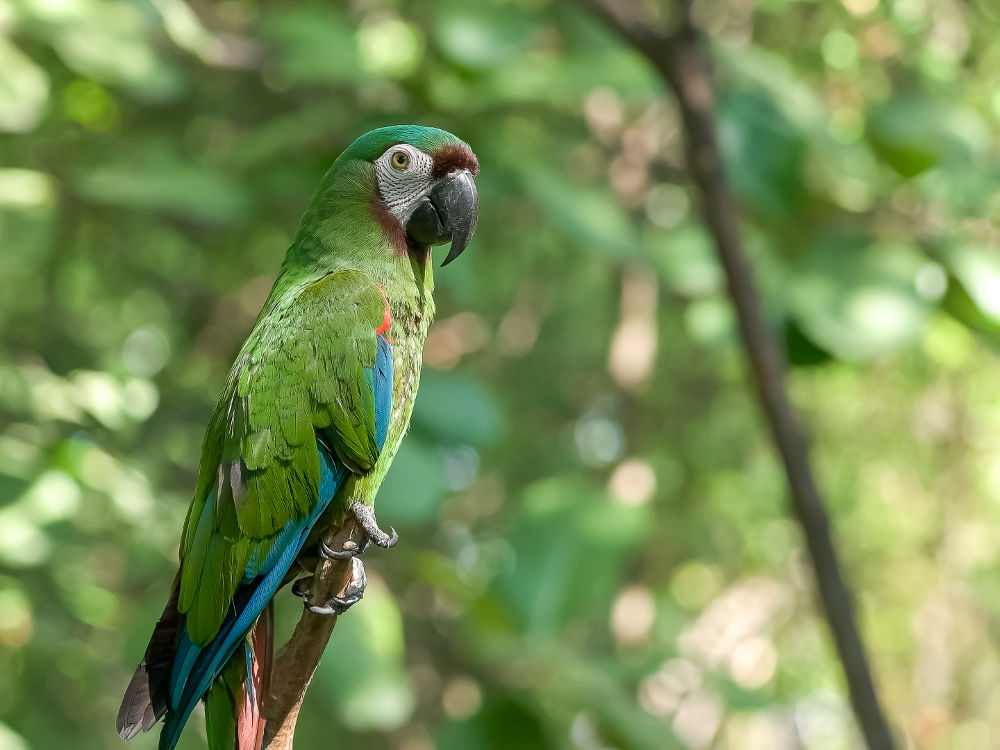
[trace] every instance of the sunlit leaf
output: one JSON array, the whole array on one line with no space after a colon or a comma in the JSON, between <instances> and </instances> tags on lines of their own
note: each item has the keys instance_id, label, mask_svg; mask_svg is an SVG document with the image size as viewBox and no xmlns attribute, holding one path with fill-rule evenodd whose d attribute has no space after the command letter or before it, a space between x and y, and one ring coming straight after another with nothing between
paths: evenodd
<instances>
[{"instance_id":1,"label":"sunlit leaf","mask_svg":"<svg viewBox=\"0 0 1000 750\"><path fill-rule=\"evenodd\" d=\"M0 36L0 130L8 132L26 132L34 128L40 120L48 103L49 81L47 74L11 42Z\"/></svg>"},{"instance_id":2,"label":"sunlit leaf","mask_svg":"<svg viewBox=\"0 0 1000 750\"><path fill-rule=\"evenodd\" d=\"M413 711L415 700L413 689L403 667L404 647L402 621L398 607L392 596L378 583L370 579L362 605L355 606L350 613L337 620L337 641L347 646L322 661L317 672L318 679L336 709L339 722L353 730L392 730L402 725Z\"/></svg>"},{"instance_id":3,"label":"sunlit leaf","mask_svg":"<svg viewBox=\"0 0 1000 750\"><path fill-rule=\"evenodd\" d=\"M915 339L929 310L929 303L918 294L915 283L917 273L924 262L920 253L910 247L883 245L860 246L846 237L815 246L799 263L786 289L788 307L800 329L823 349L847 359L865 359L899 347Z\"/></svg>"}]
</instances>

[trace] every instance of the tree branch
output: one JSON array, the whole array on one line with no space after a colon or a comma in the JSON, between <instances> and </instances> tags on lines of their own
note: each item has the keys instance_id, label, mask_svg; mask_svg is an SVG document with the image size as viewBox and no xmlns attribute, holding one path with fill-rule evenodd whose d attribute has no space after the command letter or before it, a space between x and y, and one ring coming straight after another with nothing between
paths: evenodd
<instances>
[{"instance_id":1,"label":"tree branch","mask_svg":"<svg viewBox=\"0 0 1000 750\"><path fill-rule=\"evenodd\" d=\"M316 615L305 608L291 637L275 656L272 669L271 688L263 707L265 719L264 750L291 750L297 718L307 690L336 624L337 615ZM343 596L351 578L351 561L327 560L320 558L316 566L310 597L311 602L324 603L336 595ZM340 550L348 539L360 544L365 534L351 515L344 525L327 533L324 540L331 549Z\"/></svg>"},{"instance_id":2,"label":"tree branch","mask_svg":"<svg viewBox=\"0 0 1000 750\"><path fill-rule=\"evenodd\" d=\"M893 750L895 745L879 702L855 620L851 597L843 579L831 537L829 521L811 470L806 445L785 389L782 358L764 323L750 265L743 249L735 209L728 187L716 134L711 77L698 30L692 20L689 1L680 0L681 22L672 34L655 32L641 22L628 0L578 0L584 6L648 59L675 95L682 116L689 169L701 195L702 210L727 279L753 381L787 477L793 511L803 531L814 568L818 590L846 678L853 709L869 750Z\"/></svg>"}]
</instances>

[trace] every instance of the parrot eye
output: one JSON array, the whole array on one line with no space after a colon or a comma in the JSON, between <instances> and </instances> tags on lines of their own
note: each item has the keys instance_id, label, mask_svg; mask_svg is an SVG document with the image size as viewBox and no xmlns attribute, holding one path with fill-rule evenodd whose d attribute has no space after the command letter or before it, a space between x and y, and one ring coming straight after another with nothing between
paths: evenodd
<instances>
[{"instance_id":1,"label":"parrot eye","mask_svg":"<svg viewBox=\"0 0 1000 750\"><path fill-rule=\"evenodd\" d=\"M394 168L398 170L406 169L409 164L410 159L408 154L403 151L395 151L391 157L391 163Z\"/></svg>"}]
</instances>

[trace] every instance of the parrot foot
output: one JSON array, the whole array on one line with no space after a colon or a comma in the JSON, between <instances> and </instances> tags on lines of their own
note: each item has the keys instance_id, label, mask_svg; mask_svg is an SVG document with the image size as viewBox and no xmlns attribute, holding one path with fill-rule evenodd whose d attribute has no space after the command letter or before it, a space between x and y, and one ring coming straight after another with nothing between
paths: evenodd
<instances>
[{"instance_id":1,"label":"parrot foot","mask_svg":"<svg viewBox=\"0 0 1000 750\"><path fill-rule=\"evenodd\" d=\"M350 607L362 599L367 583L364 567L360 559L353 557L351 561L352 570L350 580L338 596L332 597L323 605L310 604L309 599L314 578L313 576L296 580L292 588L293 594L303 597L303 606L311 612L318 615L340 615L347 611Z\"/></svg>"},{"instance_id":2,"label":"parrot foot","mask_svg":"<svg viewBox=\"0 0 1000 750\"><path fill-rule=\"evenodd\" d=\"M391 534L387 534L378 526L374 511L370 506L366 505L360 501L356 501L348 509L365 531L370 541L380 547L389 548L395 546L398 541L398 535L394 529L390 527Z\"/></svg>"}]
</instances>

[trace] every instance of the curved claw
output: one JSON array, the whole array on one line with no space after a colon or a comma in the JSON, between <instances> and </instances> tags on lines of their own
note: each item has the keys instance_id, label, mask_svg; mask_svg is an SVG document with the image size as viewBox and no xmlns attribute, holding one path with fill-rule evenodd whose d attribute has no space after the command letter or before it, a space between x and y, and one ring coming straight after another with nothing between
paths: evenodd
<instances>
[{"instance_id":1,"label":"curved claw","mask_svg":"<svg viewBox=\"0 0 1000 750\"><path fill-rule=\"evenodd\" d=\"M382 531L382 539L377 539L373 538L372 541L378 546L385 548L392 548L398 543L399 539L398 535L394 528L390 526L390 535L386 535Z\"/></svg>"},{"instance_id":2,"label":"curved claw","mask_svg":"<svg viewBox=\"0 0 1000 750\"><path fill-rule=\"evenodd\" d=\"M348 540L343 543L342 551L336 551L331 548L323 541L320 542L318 548L319 555L325 559L340 560L346 560L350 559L360 552L358 546L355 542Z\"/></svg>"},{"instance_id":3,"label":"curved claw","mask_svg":"<svg viewBox=\"0 0 1000 750\"><path fill-rule=\"evenodd\" d=\"M357 501L350 506L350 511L365 531L370 540L379 547L390 548L396 545L399 538L394 528L390 527L391 534L386 534L378 525L373 509L359 501Z\"/></svg>"},{"instance_id":4,"label":"curved claw","mask_svg":"<svg viewBox=\"0 0 1000 750\"><path fill-rule=\"evenodd\" d=\"M329 600L325 606L309 605L305 605L308 610L314 614L327 616L334 615L340 615L344 613L362 598L361 594L350 598L334 597Z\"/></svg>"}]
</instances>

